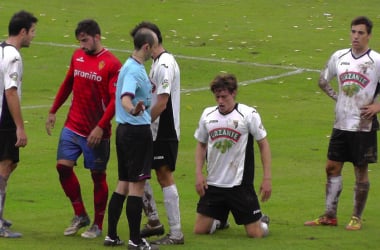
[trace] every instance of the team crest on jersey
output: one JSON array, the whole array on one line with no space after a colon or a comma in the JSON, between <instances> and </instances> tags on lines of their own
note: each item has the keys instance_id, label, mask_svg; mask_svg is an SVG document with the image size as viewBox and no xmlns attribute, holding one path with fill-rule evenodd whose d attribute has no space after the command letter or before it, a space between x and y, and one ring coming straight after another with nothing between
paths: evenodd
<instances>
[{"instance_id":1,"label":"team crest on jersey","mask_svg":"<svg viewBox=\"0 0 380 250\"><path fill-rule=\"evenodd\" d=\"M13 72L13 73L9 75L9 78L13 80L13 81L17 81L18 79L18 73L17 72Z\"/></svg>"},{"instance_id":2,"label":"team crest on jersey","mask_svg":"<svg viewBox=\"0 0 380 250\"><path fill-rule=\"evenodd\" d=\"M235 129L237 128L239 123L238 120L233 120L233 124Z\"/></svg>"},{"instance_id":3,"label":"team crest on jersey","mask_svg":"<svg viewBox=\"0 0 380 250\"><path fill-rule=\"evenodd\" d=\"M162 87L165 89L169 87L169 84L167 79L165 79L162 84Z\"/></svg>"},{"instance_id":4,"label":"team crest on jersey","mask_svg":"<svg viewBox=\"0 0 380 250\"><path fill-rule=\"evenodd\" d=\"M366 63L359 65L360 71L363 74L367 74L367 70L370 69L372 69L374 65L373 62L366 62Z\"/></svg>"},{"instance_id":5,"label":"team crest on jersey","mask_svg":"<svg viewBox=\"0 0 380 250\"><path fill-rule=\"evenodd\" d=\"M104 61L100 61L98 65L98 69L101 70L104 68L105 64L105 62Z\"/></svg>"}]
</instances>

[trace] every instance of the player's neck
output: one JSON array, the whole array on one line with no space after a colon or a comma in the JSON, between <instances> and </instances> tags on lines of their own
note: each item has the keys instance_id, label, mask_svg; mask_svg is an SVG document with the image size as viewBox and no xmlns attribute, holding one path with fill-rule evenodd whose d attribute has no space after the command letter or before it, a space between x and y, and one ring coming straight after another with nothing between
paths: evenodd
<instances>
[{"instance_id":1,"label":"player's neck","mask_svg":"<svg viewBox=\"0 0 380 250\"><path fill-rule=\"evenodd\" d=\"M144 64L145 60L144 61L144 56L140 53L137 51L135 51L133 52L131 57L135 60L141 64Z\"/></svg>"},{"instance_id":2,"label":"player's neck","mask_svg":"<svg viewBox=\"0 0 380 250\"><path fill-rule=\"evenodd\" d=\"M15 47L18 50L20 50L22 46L21 47L21 43L19 38L14 36L10 36L6 41L6 43L11 45Z\"/></svg>"},{"instance_id":3,"label":"player's neck","mask_svg":"<svg viewBox=\"0 0 380 250\"><path fill-rule=\"evenodd\" d=\"M96 51L95 50L94 55L96 55L100 53L104 48L103 46L97 46Z\"/></svg>"},{"instance_id":4,"label":"player's neck","mask_svg":"<svg viewBox=\"0 0 380 250\"><path fill-rule=\"evenodd\" d=\"M354 49L353 47L352 52L352 53L355 57L359 57L365 54L370 49L367 47L360 49Z\"/></svg>"},{"instance_id":5,"label":"player's neck","mask_svg":"<svg viewBox=\"0 0 380 250\"><path fill-rule=\"evenodd\" d=\"M165 52L165 50L161 44L159 44L157 48L152 54L152 59L154 60L158 57L164 52Z\"/></svg>"}]
</instances>

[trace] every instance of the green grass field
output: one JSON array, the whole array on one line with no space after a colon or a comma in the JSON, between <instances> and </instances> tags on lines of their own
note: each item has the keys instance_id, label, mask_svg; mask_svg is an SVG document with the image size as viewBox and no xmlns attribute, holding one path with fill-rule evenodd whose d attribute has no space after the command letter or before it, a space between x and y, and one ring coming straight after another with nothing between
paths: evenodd
<instances>
[{"instance_id":1,"label":"green grass field","mask_svg":"<svg viewBox=\"0 0 380 250\"><path fill-rule=\"evenodd\" d=\"M324 210L325 161L329 135L331 131L334 117L334 103L320 91L317 85L318 73L334 50L350 46L349 32L351 19L359 15L368 15L374 22L373 37L370 44L373 49L380 51L380 2L373 0L360 4L356 1L266 0L202 0L111 0L107 1L73 0L0 1L0 40L6 39L8 21L12 14L22 8L32 12L39 18L36 37L30 48L22 50L24 61L23 100L23 112L29 139L29 145L21 151L21 162L9 181L5 217L13 221L13 230L23 232L23 239L0 239L0 249L103 249L103 237L89 241L79 236L63 237L63 229L68 226L73 215L72 209L60 186L55 168L56 149L59 133L65 119L68 105L62 107L57 116L58 121L51 137L45 133L45 120L50 106L67 69L73 50L77 44L73 33L77 22L85 18L95 18L101 26L104 45L110 49L124 62L133 48L129 32L139 21L148 20L157 23L164 36L164 46L177 56L181 71L183 93L181 97L181 139L176 180L180 195L182 223L186 241L184 246L168 246L161 249L372 249L378 249L378 237L380 233L380 194L379 167L377 163L370 166L371 190L363 217L364 223L363 230L356 232L347 232L344 228L352 213L354 179L352 166L347 164L343 173L344 187L340 200L338 214L339 226L335 228L307 228L302 225L304 221L319 216ZM231 228L209 236L197 236L192 233L196 205L198 198L194 188L194 152L196 143L193 136L199 118L204 107L214 105L213 95L208 91L208 84L214 76L221 72L234 73L242 84L239 89L237 101L257 107L267 130L272 151L273 195L269 202L262 204L262 210L271 217L270 236L264 239L250 239L245 236L244 227L236 225L231 217ZM87 210L92 218L92 181L80 158L76 172L80 181ZM108 175L110 193L114 190L117 179L115 148L113 143ZM162 221L167 225L160 188L154 179L153 183ZM124 213L119 224L119 233L122 239L128 239L128 227ZM258 160L255 187L261 183L261 166Z\"/></svg>"}]
</instances>

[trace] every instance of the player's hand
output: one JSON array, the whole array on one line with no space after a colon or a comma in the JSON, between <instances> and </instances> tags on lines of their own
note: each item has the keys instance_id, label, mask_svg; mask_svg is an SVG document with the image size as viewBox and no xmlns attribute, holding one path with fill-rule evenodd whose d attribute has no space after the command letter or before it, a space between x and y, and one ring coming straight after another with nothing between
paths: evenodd
<instances>
[{"instance_id":1,"label":"player's hand","mask_svg":"<svg viewBox=\"0 0 380 250\"><path fill-rule=\"evenodd\" d=\"M370 119L374 116L379 112L380 112L380 103L375 103L368 105L364 106L360 109L361 113L361 118L364 119Z\"/></svg>"},{"instance_id":2,"label":"player's hand","mask_svg":"<svg viewBox=\"0 0 380 250\"><path fill-rule=\"evenodd\" d=\"M141 100L139 101L138 101L133 111L133 114L131 114L135 116L139 115L143 115L142 114L145 110L145 106L143 101Z\"/></svg>"},{"instance_id":3,"label":"player's hand","mask_svg":"<svg viewBox=\"0 0 380 250\"><path fill-rule=\"evenodd\" d=\"M27 137L25 132L24 129L17 128L16 132L17 140L15 146L16 147L25 147L27 144Z\"/></svg>"},{"instance_id":4,"label":"player's hand","mask_svg":"<svg viewBox=\"0 0 380 250\"><path fill-rule=\"evenodd\" d=\"M202 174L200 174L196 176L196 183L195 185L196 191L200 197L204 196L205 192L205 191L208 187L206 180Z\"/></svg>"},{"instance_id":5,"label":"player's hand","mask_svg":"<svg viewBox=\"0 0 380 250\"><path fill-rule=\"evenodd\" d=\"M263 202L267 201L271 197L272 187L271 179L265 178L262 183L260 187L260 189L261 201Z\"/></svg>"},{"instance_id":6,"label":"player's hand","mask_svg":"<svg viewBox=\"0 0 380 250\"><path fill-rule=\"evenodd\" d=\"M91 132L87 139L87 145L92 148L99 144L100 144L101 141L103 136L103 129L98 126L96 126Z\"/></svg>"},{"instance_id":7,"label":"player's hand","mask_svg":"<svg viewBox=\"0 0 380 250\"><path fill-rule=\"evenodd\" d=\"M56 115L51 113L50 114L49 112L48 117L45 124L46 131L49 136L51 135L51 129L53 129L55 124L56 119Z\"/></svg>"}]
</instances>

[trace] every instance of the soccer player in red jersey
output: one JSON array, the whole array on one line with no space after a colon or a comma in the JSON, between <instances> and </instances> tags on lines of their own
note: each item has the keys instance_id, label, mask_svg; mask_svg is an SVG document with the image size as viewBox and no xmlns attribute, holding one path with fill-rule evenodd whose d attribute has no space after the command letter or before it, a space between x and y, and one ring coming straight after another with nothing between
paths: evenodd
<instances>
[{"instance_id":1,"label":"soccer player in red jersey","mask_svg":"<svg viewBox=\"0 0 380 250\"><path fill-rule=\"evenodd\" d=\"M85 168L90 170L94 186L94 221L91 227L80 235L85 238L95 238L101 235L103 222L108 196L108 185L106 181L106 167L109 159L110 151L111 121L115 112L115 93L118 74L121 67L120 61L109 51L102 46L100 28L95 20L87 19L78 23L75 34L80 46L73 54L68 72L59 89L49 113L46 123L47 134L51 136L51 130L54 126L56 119L56 113L72 93L71 104L68 115L60 136L57 152L57 169L61 185L66 195L70 199L75 215L70 226L64 231L64 235L75 235L80 228L90 225L90 221L82 199L79 181L73 169L79 156L83 154Z\"/></svg>"}]
</instances>

